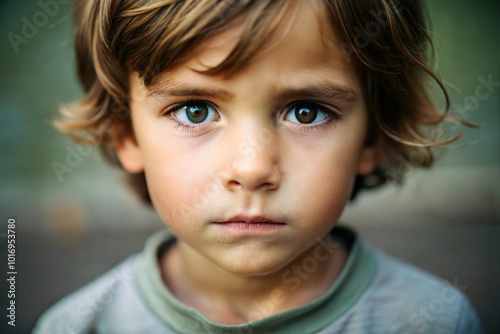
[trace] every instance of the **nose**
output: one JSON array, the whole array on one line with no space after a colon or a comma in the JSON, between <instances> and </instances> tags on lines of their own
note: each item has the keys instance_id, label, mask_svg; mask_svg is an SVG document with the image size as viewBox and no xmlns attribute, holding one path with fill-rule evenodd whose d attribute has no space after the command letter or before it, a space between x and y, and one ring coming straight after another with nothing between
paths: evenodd
<instances>
[{"instance_id":1,"label":"nose","mask_svg":"<svg viewBox=\"0 0 500 334\"><path fill-rule=\"evenodd\" d=\"M230 146L230 150L228 167L223 181L224 185L228 190L233 191L238 189L247 191L268 190L272 190L276 189L280 186L281 180L279 165L279 146L272 131L261 127L252 130L247 128L246 131L238 131L237 137L229 138Z\"/></svg>"}]
</instances>

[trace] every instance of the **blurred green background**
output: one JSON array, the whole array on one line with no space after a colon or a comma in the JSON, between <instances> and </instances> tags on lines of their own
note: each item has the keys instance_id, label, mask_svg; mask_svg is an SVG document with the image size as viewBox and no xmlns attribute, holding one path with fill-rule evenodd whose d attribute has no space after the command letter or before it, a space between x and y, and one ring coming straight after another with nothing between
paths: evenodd
<instances>
[{"instance_id":1,"label":"blurred green background","mask_svg":"<svg viewBox=\"0 0 500 334\"><path fill-rule=\"evenodd\" d=\"M67 293L92 279L129 253L139 250L144 240L152 231L162 228L162 224L153 211L141 205L121 184L123 173L107 166L96 149L88 149L60 181L52 168L54 162L65 164L67 154L78 147L50 126L50 120L57 116L57 105L75 100L83 96L76 75L72 42L71 1L51 8L46 16L39 13L48 12L36 1L0 1L0 140L0 186L1 236L5 236L7 219L14 216L17 221L19 306L17 333L27 332L44 309ZM411 172L403 187L388 186L383 189L365 194L345 212L344 221L358 228L367 241L451 281L456 277L469 287L466 292L478 310L488 332L500 332L500 324L496 317L500 310L500 254L500 115L500 2L496 0L428 0L439 71L448 87L453 100L452 109L468 119L483 125L479 130L468 130L464 138L450 147L432 170ZM38 22L39 27L27 33L28 37L13 44L14 33L22 37L25 20ZM490 78L498 84L489 91L482 88L479 93L490 93L486 99L476 99L478 86ZM2 250L1 268L5 268L5 243L2 237ZM6 294L1 290L2 306Z\"/></svg>"}]
</instances>

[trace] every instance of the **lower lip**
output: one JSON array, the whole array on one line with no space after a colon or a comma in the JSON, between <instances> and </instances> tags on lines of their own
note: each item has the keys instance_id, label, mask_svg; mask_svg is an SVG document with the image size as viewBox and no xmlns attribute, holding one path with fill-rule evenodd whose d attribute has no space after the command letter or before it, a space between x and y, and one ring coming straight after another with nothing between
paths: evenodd
<instances>
[{"instance_id":1,"label":"lower lip","mask_svg":"<svg viewBox=\"0 0 500 334\"><path fill-rule=\"evenodd\" d=\"M279 231L285 227L285 224L279 223L257 223L235 222L227 222L225 223L214 223L214 224L225 231L230 232L236 233L251 234L270 234L275 233Z\"/></svg>"}]
</instances>

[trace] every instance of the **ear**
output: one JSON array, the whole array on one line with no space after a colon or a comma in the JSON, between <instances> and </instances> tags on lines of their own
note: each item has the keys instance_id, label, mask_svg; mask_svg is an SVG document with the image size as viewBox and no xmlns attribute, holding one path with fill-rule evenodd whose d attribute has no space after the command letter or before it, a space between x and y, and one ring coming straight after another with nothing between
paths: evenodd
<instances>
[{"instance_id":1,"label":"ear","mask_svg":"<svg viewBox=\"0 0 500 334\"><path fill-rule=\"evenodd\" d=\"M136 174L144 171L143 161L142 158L141 151L134 134L133 135L133 131L129 131L128 133L122 136L118 139L114 141L115 149L121 164L125 170L132 174Z\"/></svg>"},{"instance_id":2,"label":"ear","mask_svg":"<svg viewBox=\"0 0 500 334\"><path fill-rule=\"evenodd\" d=\"M369 143L365 144L360 154L358 161L357 171L357 175L367 175L373 172L380 162L382 155L382 145L381 140L378 139Z\"/></svg>"}]
</instances>

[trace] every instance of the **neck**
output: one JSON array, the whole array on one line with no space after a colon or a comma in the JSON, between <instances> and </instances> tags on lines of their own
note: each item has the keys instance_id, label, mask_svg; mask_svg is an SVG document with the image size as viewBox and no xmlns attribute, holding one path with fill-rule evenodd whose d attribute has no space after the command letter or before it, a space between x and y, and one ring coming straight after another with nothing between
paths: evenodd
<instances>
[{"instance_id":1,"label":"neck","mask_svg":"<svg viewBox=\"0 0 500 334\"><path fill-rule=\"evenodd\" d=\"M324 260L315 262L315 269L310 271L311 266L307 259L313 258L316 247L310 249L282 269L269 274L257 276L243 276L228 272L215 265L182 242L177 242L166 252L161 260L162 273L164 281L173 295L182 302L196 309L213 321L231 325L245 323L261 319L305 304L319 297L329 289L340 273L348 256L347 251L340 246Z\"/></svg>"}]
</instances>

